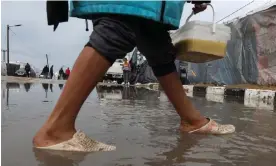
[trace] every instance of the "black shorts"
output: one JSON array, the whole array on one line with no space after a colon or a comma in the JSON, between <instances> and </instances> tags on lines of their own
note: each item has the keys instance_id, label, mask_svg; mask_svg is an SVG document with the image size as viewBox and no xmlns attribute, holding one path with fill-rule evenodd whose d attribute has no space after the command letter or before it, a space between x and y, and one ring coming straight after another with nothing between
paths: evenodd
<instances>
[{"instance_id":1,"label":"black shorts","mask_svg":"<svg viewBox=\"0 0 276 166\"><path fill-rule=\"evenodd\" d=\"M112 64L113 64L116 59L121 59L123 58L137 46L138 50L145 56L149 64L152 68L154 73L157 77L166 75L175 71L175 66L174 62L175 58L175 49L173 45L169 34L166 25L150 20L133 16L117 15L99 15L97 16L93 16L92 20L93 24L93 31L90 37L90 39L86 46L92 47L96 50L103 56Z\"/></svg>"}]
</instances>

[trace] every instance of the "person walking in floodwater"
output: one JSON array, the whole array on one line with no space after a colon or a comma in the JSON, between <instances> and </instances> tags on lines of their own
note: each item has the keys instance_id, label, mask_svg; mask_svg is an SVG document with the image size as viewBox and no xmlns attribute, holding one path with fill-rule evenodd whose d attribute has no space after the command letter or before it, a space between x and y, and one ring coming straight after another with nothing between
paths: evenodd
<instances>
[{"instance_id":1,"label":"person walking in floodwater","mask_svg":"<svg viewBox=\"0 0 276 166\"><path fill-rule=\"evenodd\" d=\"M71 16L86 19L92 19L93 25L93 30L90 39L81 52L74 65L70 76L54 109L48 119L35 135L33 139L33 145L37 148L44 149L91 152L92 151L107 151L116 150L115 146L105 144L94 140L90 138L83 132L75 128L75 122L78 114L84 102L111 65L118 59L122 58L136 46L141 53L145 56L160 84L180 117L180 129L182 132L195 133L218 134L226 134L233 133L236 128L232 125L220 125L213 120L205 117L194 107L192 103L186 95L176 70L174 62L176 54L176 50L172 43L168 30L178 29L185 1L122 1L72 1L70 8ZM206 9L207 5L202 3L202 1L196 1L193 10L195 14ZM49 4L48 9L49 12L54 12ZM58 22L53 22L56 28ZM62 10L56 10L58 14ZM67 10L62 13L66 15ZM47 2L54 4L54 1ZM66 1L64 5L69 5ZM54 13L49 13L52 17ZM57 6L53 5L53 9Z\"/></svg>"},{"instance_id":2,"label":"person walking in floodwater","mask_svg":"<svg viewBox=\"0 0 276 166\"><path fill-rule=\"evenodd\" d=\"M123 71L124 84L127 85L129 85L130 72L131 70L130 64L127 59L128 58L124 58L123 61L122 67Z\"/></svg>"},{"instance_id":3,"label":"person walking in floodwater","mask_svg":"<svg viewBox=\"0 0 276 166\"><path fill-rule=\"evenodd\" d=\"M30 73L31 67L28 62L25 66L25 70L27 78L28 77L30 77Z\"/></svg>"}]
</instances>

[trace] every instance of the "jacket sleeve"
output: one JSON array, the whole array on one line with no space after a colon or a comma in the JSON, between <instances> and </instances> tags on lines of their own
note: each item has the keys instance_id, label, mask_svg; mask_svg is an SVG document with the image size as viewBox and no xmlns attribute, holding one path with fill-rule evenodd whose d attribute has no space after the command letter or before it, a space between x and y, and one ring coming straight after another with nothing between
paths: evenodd
<instances>
[{"instance_id":1,"label":"jacket sleeve","mask_svg":"<svg viewBox=\"0 0 276 166\"><path fill-rule=\"evenodd\" d=\"M57 1L47 0L46 4L47 16L48 25L54 25L54 32L58 26L59 23L64 22L68 22L69 15L68 17L69 10L69 6L68 1Z\"/></svg>"}]
</instances>

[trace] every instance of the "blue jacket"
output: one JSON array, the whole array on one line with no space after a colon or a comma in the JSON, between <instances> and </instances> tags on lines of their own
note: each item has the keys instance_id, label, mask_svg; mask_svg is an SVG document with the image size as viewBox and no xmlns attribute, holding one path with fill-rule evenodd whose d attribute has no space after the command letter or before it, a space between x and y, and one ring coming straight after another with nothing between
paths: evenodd
<instances>
[{"instance_id":1,"label":"blue jacket","mask_svg":"<svg viewBox=\"0 0 276 166\"><path fill-rule=\"evenodd\" d=\"M83 18L87 18L84 16L102 13L117 14L121 14L137 16L149 19L171 25L175 28L179 27L181 17L185 1L70 1L70 16L74 17Z\"/></svg>"}]
</instances>

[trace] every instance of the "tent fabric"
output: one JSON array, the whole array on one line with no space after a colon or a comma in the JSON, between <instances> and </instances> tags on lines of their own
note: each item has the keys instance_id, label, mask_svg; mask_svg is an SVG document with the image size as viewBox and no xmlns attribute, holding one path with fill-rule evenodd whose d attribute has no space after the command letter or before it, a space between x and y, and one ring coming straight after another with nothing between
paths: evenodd
<instances>
[{"instance_id":1,"label":"tent fabric","mask_svg":"<svg viewBox=\"0 0 276 166\"><path fill-rule=\"evenodd\" d=\"M227 47L226 55L223 59L201 64L189 63L189 70L188 68L189 80L193 83L203 83L226 84L239 84L246 83L262 85L276 85L276 6L272 6L266 10L255 13L227 24L231 27L231 40L228 42Z\"/></svg>"},{"instance_id":2,"label":"tent fabric","mask_svg":"<svg viewBox=\"0 0 276 166\"><path fill-rule=\"evenodd\" d=\"M131 73L130 82L131 84L142 83L140 84L154 83L158 82L158 81L153 72L151 67L149 66L147 61L144 56L140 54L137 48L135 48L131 53L131 55L129 55L130 59L131 69L132 67ZM187 71L188 67L188 63L183 61L175 60L175 63L177 71L179 74L179 78L181 74L180 68L186 68Z\"/></svg>"},{"instance_id":3,"label":"tent fabric","mask_svg":"<svg viewBox=\"0 0 276 166\"><path fill-rule=\"evenodd\" d=\"M138 55L138 52L137 47L133 52L130 62L132 68L131 72L130 83L133 84L139 83L143 84L152 83L158 82L157 79L154 74L151 67L148 64L147 60L144 60L143 55Z\"/></svg>"}]
</instances>

